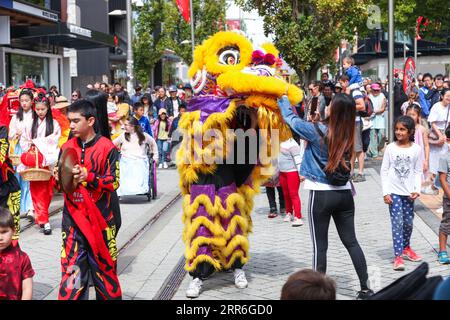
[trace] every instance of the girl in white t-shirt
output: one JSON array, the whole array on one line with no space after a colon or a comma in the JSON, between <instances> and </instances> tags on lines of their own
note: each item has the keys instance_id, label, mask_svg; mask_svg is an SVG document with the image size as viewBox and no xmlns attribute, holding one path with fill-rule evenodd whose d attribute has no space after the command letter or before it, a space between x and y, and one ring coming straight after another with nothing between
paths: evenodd
<instances>
[{"instance_id":1,"label":"girl in white t-shirt","mask_svg":"<svg viewBox=\"0 0 450 320\"><path fill-rule=\"evenodd\" d=\"M400 271L405 270L403 257L411 261L421 261L421 257L416 254L410 247L410 241L413 229L414 207L414 201L420 196L422 169L421 155L422 151L418 145L414 143L415 128L416 124L412 118L408 116L401 116L394 122L395 134L395 141L386 147L381 168L381 173L382 189L385 203L389 205L391 221L394 252L395 256L393 269Z\"/></svg>"}]
</instances>

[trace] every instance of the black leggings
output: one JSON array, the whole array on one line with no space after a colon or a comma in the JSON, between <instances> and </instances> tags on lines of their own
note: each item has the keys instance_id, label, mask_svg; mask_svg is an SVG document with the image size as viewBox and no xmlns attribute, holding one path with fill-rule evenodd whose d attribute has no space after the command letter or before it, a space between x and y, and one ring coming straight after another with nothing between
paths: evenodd
<instances>
[{"instance_id":1,"label":"black leggings","mask_svg":"<svg viewBox=\"0 0 450 320\"><path fill-rule=\"evenodd\" d=\"M330 218L333 217L340 239L349 253L358 276L362 290L368 290L368 277L366 261L364 254L356 239L354 223L354 215L355 211L354 202L351 190L345 190L333 191L311 191L309 201L309 221L313 247L313 269L326 274L327 264L326 256L328 245L328 233Z\"/></svg>"},{"instance_id":2,"label":"black leggings","mask_svg":"<svg viewBox=\"0 0 450 320\"><path fill-rule=\"evenodd\" d=\"M268 199L270 207L270 209L276 213L278 212L276 201L275 193L275 189L279 190L278 191L278 195L280 206L280 210L285 208L284 196L283 195L282 188L280 187L266 187L266 192Z\"/></svg>"}]
</instances>

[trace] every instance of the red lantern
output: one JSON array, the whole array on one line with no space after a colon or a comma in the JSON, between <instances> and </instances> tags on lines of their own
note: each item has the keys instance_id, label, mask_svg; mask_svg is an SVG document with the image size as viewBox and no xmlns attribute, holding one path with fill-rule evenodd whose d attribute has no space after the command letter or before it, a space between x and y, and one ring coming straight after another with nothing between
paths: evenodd
<instances>
[{"instance_id":1,"label":"red lantern","mask_svg":"<svg viewBox=\"0 0 450 320\"><path fill-rule=\"evenodd\" d=\"M38 165L41 169L44 166L42 166L44 158L42 154L35 148L31 148L28 152L22 154L21 157L21 161L25 166L35 168L36 166L36 153L37 151Z\"/></svg>"}]
</instances>

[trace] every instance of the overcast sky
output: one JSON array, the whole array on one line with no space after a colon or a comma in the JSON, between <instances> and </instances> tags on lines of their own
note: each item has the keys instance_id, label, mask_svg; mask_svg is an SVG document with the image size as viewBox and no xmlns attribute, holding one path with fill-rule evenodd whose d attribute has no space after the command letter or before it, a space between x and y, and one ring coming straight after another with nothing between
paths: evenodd
<instances>
[{"instance_id":1,"label":"overcast sky","mask_svg":"<svg viewBox=\"0 0 450 320\"><path fill-rule=\"evenodd\" d=\"M246 12L239 9L239 7L234 4L234 1L230 0L232 1L228 1L229 7L226 14L227 19L239 19L240 16L244 21L247 28L247 34L252 40L254 46L258 46L265 42L269 42L273 40L270 37L268 38L264 36L263 27L263 19L258 14L256 10L250 12Z\"/></svg>"}]
</instances>

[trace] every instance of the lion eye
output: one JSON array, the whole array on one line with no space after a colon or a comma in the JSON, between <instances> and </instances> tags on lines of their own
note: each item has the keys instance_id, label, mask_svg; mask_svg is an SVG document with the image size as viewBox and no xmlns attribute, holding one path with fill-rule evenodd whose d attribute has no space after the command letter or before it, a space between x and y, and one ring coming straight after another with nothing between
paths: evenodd
<instances>
[{"instance_id":1,"label":"lion eye","mask_svg":"<svg viewBox=\"0 0 450 320\"><path fill-rule=\"evenodd\" d=\"M221 64L228 65L235 65L239 63L239 53L238 51L233 49L229 49L222 52L219 57L219 61Z\"/></svg>"}]
</instances>

